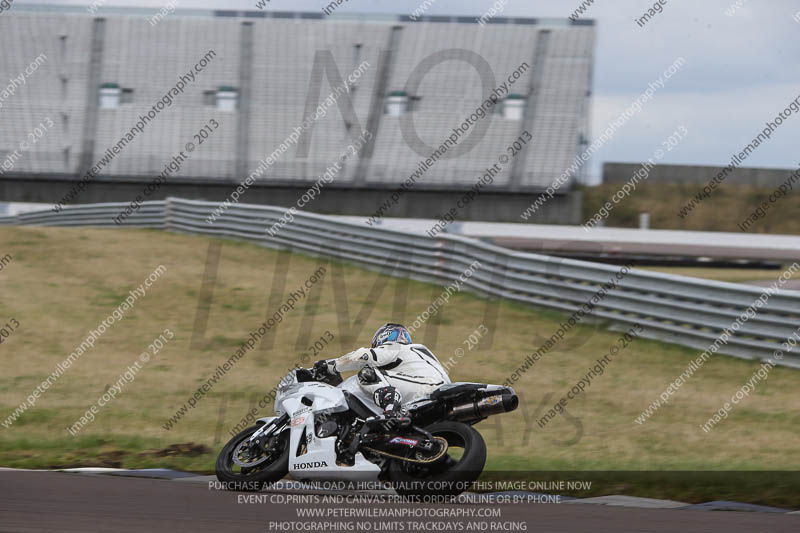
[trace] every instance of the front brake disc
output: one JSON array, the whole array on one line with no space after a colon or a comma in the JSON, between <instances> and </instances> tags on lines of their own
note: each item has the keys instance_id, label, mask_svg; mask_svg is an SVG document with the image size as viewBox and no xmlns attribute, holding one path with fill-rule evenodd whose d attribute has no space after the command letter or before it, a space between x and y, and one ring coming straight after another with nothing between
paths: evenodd
<instances>
[{"instance_id":1,"label":"front brake disc","mask_svg":"<svg viewBox=\"0 0 800 533\"><path fill-rule=\"evenodd\" d=\"M243 447L249 448L250 444L248 439L245 439L237 445L233 452L232 457L234 463L242 468L252 468L265 462L269 457L266 452L262 450L261 456L256 459L251 459L247 462L241 460L240 455L244 450L248 453L248 458L252 456L251 449L243 449Z\"/></svg>"}]
</instances>

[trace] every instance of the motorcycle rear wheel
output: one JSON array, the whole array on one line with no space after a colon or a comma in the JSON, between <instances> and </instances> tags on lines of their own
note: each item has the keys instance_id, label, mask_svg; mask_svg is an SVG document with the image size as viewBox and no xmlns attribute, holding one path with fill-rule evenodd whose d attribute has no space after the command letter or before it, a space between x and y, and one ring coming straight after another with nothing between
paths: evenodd
<instances>
[{"instance_id":1,"label":"motorcycle rear wheel","mask_svg":"<svg viewBox=\"0 0 800 533\"><path fill-rule=\"evenodd\" d=\"M486 445L480 433L470 426L459 422L446 421L433 424L425 428L431 435L445 438L449 444L448 452L441 460L428 464L418 464L396 459L392 460L388 470L389 478L398 494L405 496L435 495L440 496L455 496L467 490L483 471L486 459ZM462 451L460 457L457 456L457 451Z\"/></svg>"}]
</instances>

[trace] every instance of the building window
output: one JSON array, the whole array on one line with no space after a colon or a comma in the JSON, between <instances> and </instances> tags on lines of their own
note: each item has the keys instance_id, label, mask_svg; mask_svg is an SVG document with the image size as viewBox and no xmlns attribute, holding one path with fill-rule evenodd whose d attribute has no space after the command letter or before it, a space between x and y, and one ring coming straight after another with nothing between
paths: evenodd
<instances>
[{"instance_id":1,"label":"building window","mask_svg":"<svg viewBox=\"0 0 800 533\"><path fill-rule=\"evenodd\" d=\"M227 86L221 86L216 92L215 99L215 103L217 110L224 111L236 111L238 107L238 92L235 88Z\"/></svg>"},{"instance_id":2,"label":"building window","mask_svg":"<svg viewBox=\"0 0 800 533\"><path fill-rule=\"evenodd\" d=\"M525 106L525 98L521 95L511 93L503 101L502 112L504 119L521 121L523 118Z\"/></svg>"},{"instance_id":3,"label":"building window","mask_svg":"<svg viewBox=\"0 0 800 533\"><path fill-rule=\"evenodd\" d=\"M102 109L113 109L117 108L122 104L133 103L133 89L127 88L121 88L117 83L103 83L99 90L99 107Z\"/></svg>"},{"instance_id":4,"label":"building window","mask_svg":"<svg viewBox=\"0 0 800 533\"><path fill-rule=\"evenodd\" d=\"M408 94L404 91L392 91L387 97L385 109L385 113L391 116L400 116L409 112L410 108Z\"/></svg>"},{"instance_id":5,"label":"building window","mask_svg":"<svg viewBox=\"0 0 800 533\"><path fill-rule=\"evenodd\" d=\"M121 88L115 83L103 83L99 90L99 107L102 109L114 109L119 107L121 96Z\"/></svg>"}]
</instances>

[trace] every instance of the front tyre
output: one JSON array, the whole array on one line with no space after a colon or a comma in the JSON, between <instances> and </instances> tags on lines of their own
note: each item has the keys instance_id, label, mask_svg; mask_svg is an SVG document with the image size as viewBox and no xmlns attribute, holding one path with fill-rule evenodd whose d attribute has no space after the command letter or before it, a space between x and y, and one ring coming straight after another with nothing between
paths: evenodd
<instances>
[{"instance_id":1,"label":"front tyre","mask_svg":"<svg viewBox=\"0 0 800 533\"><path fill-rule=\"evenodd\" d=\"M248 446L248 440L261 426L249 427L231 439L221 451L217 459L215 468L217 479L225 484L225 488L229 490L258 491L270 484L283 478L288 472L289 446L289 431L281 431L260 445L254 446Z\"/></svg>"},{"instance_id":2,"label":"front tyre","mask_svg":"<svg viewBox=\"0 0 800 533\"><path fill-rule=\"evenodd\" d=\"M486 459L486 445L481 435L471 426L459 422L447 421L433 424L424 429L433 435L447 440L448 450L446 455L434 463L416 463L395 459L389 465L389 478L398 494L405 496L436 495L443 496L455 496L467 490L483 471Z\"/></svg>"}]
</instances>

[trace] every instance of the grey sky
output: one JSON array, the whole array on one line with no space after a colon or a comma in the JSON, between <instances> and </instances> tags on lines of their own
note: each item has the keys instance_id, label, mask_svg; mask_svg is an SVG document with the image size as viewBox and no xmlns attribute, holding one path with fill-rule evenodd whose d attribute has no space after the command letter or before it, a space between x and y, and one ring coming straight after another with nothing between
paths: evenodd
<instances>
[{"instance_id":1,"label":"grey sky","mask_svg":"<svg viewBox=\"0 0 800 533\"><path fill-rule=\"evenodd\" d=\"M643 161L681 124L689 130L689 136L661 161L680 164L725 164L764 128L764 123L773 118L800 94L800 23L792 19L800 10L800 0L668 0L662 12L641 28L633 21L654 4L647 0L596 0L583 16L597 21L597 40L591 120L595 137L680 55L687 63L645 107L641 113L626 123L594 157L590 173L598 175L602 161ZM582 0L541 1L537 0L435 0L425 14L482 15L494 2L505 3L503 16L568 17ZM800 155L792 141L800 138L800 116L794 115L748 158L744 166L789 167L800 165ZM410 14L425 0L349 0L336 9L341 12ZM178 8L255 10L255 0L177 0ZM330 0L270 0L271 10L320 11ZM105 6L161 7L171 0L107 0ZM18 0L27 3L88 5L88 2ZM744 4L730 17L724 11L737 4Z\"/></svg>"}]
</instances>

